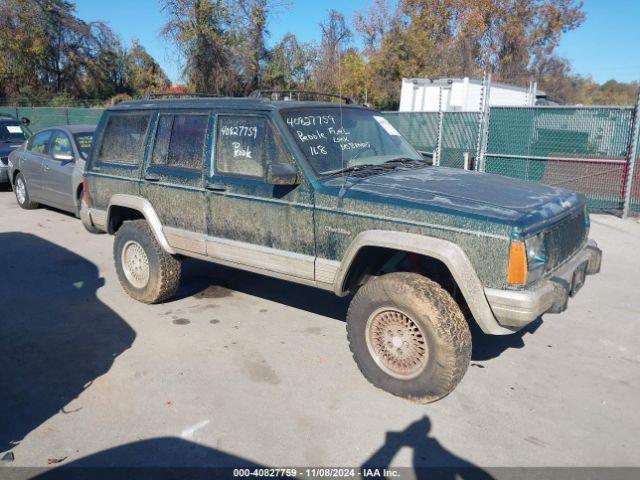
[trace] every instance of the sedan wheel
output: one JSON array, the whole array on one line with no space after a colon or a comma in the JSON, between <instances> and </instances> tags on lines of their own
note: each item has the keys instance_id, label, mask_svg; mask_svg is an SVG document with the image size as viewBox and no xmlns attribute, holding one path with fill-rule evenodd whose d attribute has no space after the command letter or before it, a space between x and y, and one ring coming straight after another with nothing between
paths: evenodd
<instances>
[{"instance_id":1,"label":"sedan wheel","mask_svg":"<svg viewBox=\"0 0 640 480\"><path fill-rule=\"evenodd\" d=\"M24 183L23 179L20 175L17 179L16 184L16 195L17 199L20 204L24 204L26 200L26 187Z\"/></svg>"},{"instance_id":2,"label":"sedan wheel","mask_svg":"<svg viewBox=\"0 0 640 480\"><path fill-rule=\"evenodd\" d=\"M18 204L24 209L33 209L38 207L37 203L31 201L29 195L26 181L22 173L18 173L15 179L14 186L15 193Z\"/></svg>"}]
</instances>

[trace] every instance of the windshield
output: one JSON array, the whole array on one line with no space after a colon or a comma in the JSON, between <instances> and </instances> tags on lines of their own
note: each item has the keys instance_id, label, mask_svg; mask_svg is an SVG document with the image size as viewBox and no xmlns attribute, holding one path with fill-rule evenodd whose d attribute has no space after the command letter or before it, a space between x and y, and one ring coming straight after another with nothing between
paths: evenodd
<instances>
[{"instance_id":1,"label":"windshield","mask_svg":"<svg viewBox=\"0 0 640 480\"><path fill-rule=\"evenodd\" d=\"M20 143L24 142L28 138L20 123L16 121L2 121L0 124L0 143Z\"/></svg>"},{"instance_id":2,"label":"windshield","mask_svg":"<svg viewBox=\"0 0 640 480\"><path fill-rule=\"evenodd\" d=\"M85 160L87 159L90 151L93 138L93 132L85 132L81 133L74 134L74 136L78 150L82 158Z\"/></svg>"},{"instance_id":3,"label":"windshield","mask_svg":"<svg viewBox=\"0 0 640 480\"><path fill-rule=\"evenodd\" d=\"M399 159L423 161L423 157L417 153L393 126L377 112L358 108L321 107L284 110L282 115L291 133L315 171L322 176L339 173L358 166L377 165Z\"/></svg>"}]
</instances>

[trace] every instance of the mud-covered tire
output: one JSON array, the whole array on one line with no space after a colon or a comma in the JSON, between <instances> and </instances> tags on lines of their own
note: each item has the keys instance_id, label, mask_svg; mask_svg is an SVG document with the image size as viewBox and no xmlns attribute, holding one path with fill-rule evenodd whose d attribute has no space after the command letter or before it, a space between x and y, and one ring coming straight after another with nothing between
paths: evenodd
<instances>
[{"instance_id":1,"label":"mud-covered tire","mask_svg":"<svg viewBox=\"0 0 640 480\"><path fill-rule=\"evenodd\" d=\"M157 241L146 220L126 221L116 233L114 241L114 259L118 278L125 292L133 298L141 302L150 304L163 302L172 296L176 291L179 285L181 276L181 264L180 260L167 253ZM137 254L137 258L142 257L143 261L137 262L143 265L145 256L148 264L148 275L132 278L131 261L127 262L129 267L125 266L125 258L127 254L123 255L123 251L131 247ZM137 285L133 282L140 279Z\"/></svg>"},{"instance_id":2,"label":"mud-covered tire","mask_svg":"<svg viewBox=\"0 0 640 480\"><path fill-rule=\"evenodd\" d=\"M29 210L39 208L39 203L31 201L28 191L28 188L26 180L22 173L18 173L14 181L14 185L13 189L16 197L17 202L21 208Z\"/></svg>"},{"instance_id":3,"label":"mud-covered tire","mask_svg":"<svg viewBox=\"0 0 640 480\"><path fill-rule=\"evenodd\" d=\"M357 365L365 377L374 385L392 394L420 403L429 403L443 398L455 388L465 374L471 358L471 336L468 324L459 306L447 291L438 284L423 276L414 273L396 272L374 278L361 287L350 304L347 317L347 334L350 348ZM392 322L402 322L411 339L398 326L397 337L394 330L398 324ZM400 349L406 349L401 353L418 352L407 357L395 354Z\"/></svg>"}]
</instances>

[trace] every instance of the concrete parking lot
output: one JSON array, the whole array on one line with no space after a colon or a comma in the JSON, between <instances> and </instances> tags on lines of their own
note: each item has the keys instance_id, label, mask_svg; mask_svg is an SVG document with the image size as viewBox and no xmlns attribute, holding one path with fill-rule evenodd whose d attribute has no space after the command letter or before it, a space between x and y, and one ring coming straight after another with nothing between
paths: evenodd
<instances>
[{"instance_id":1,"label":"concrete parking lot","mask_svg":"<svg viewBox=\"0 0 640 480\"><path fill-rule=\"evenodd\" d=\"M348 301L313 289L192 260L185 261L182 287L174 300L153 307L135 302L120 289L112 261L112 236L87 234L77 219L53 209L20 210L11 191L0 191L0 359L0 452L6 452L0 467L77 464L122 466L129 465L179 466L253 464L271 466L356 466L370 464L404 466L442 465L509 466L640 466L640 342L640 223L604 215L592 216L592 234L604 251L602 274L590 278L564 314L544 316L524 332L505 337L489 337L474 331L473 359L464 380L450 396L432 405L415 405L371 387L356 368L347 345L344 320Z\"/></svg>"}]
</instances>

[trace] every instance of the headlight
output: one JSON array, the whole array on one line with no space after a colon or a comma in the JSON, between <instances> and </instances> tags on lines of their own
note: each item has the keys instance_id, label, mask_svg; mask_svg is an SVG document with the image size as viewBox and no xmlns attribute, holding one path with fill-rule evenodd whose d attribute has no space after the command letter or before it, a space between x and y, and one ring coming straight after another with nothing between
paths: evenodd
<instances>
[{"instance_id":1,"label":"headlight","mask_svg":"<svg viewBox=\"0 0 640 480\"><path fill-rule=\"evenodd\" d=\"M544 235L542 233L524 240L526 248L528 273L527 282L530 283L540 278L544 273L547 260L547 254L544 239Z\"/></svg>"}]
</instances>

